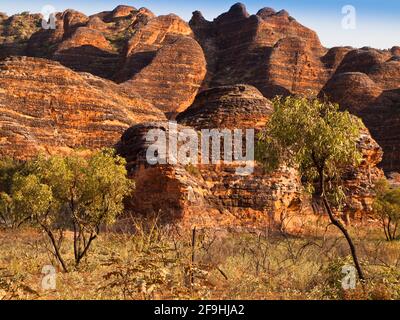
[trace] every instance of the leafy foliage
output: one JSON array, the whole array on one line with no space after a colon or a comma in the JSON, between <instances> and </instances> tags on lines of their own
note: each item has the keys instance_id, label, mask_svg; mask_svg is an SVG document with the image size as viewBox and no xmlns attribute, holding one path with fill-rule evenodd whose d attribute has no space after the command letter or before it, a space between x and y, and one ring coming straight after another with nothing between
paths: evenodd
<instances>
[{"instance_id":1,"label":"leafy foliage","mask_svg":"<svg viewBox=\"0 0 400 320\"><path fill-rule=\"evenodd\" d=\"M387 180L386 179L379 181L376 185L376 190L377 196L373 206L375 212L381 220L385 235L388 241L392 241L398 239L398 228L400 221L400 188L391 188Z\"/></svg>"},{"instance_id":2,"label":"leafy foliage","mask_svg":"<svg viewBox=\"0 0 400 320\"><path fill-rule=\"evenodd\" d=\"M269 171L277 169L282 164L297 167L308 187L314 192L313 184L318 177L319 171L324 170L324 176L330 180L329 188L334 186L333 182L340 180L342 172L350 165L357 165L361 160L361 154L357 148L357 144L363 124L359 119L346 112L339 112L339 105L327 102L323 102L315 98L297 97L278 98L273 100L274 112L266 128L261 135L256 150L256 157Z\"/></svg>"},{"instance_id":3,"label":"leafy foliage","mask_svg":"<svg viewBox=\"0 0 400 320\"><path fill-rule=\"evenodd\" d=\"M20 171L24 170L24 165L21 163L10 158L4 158L0 160L0 226L15 228L22 224L25 220L25 217L18 210L14 205L11 195L13 191L12 188L13 188L14 176Z\"/></svg>"},{"instance_id":4,"label":"leafy foliage","mask_svg":"<svg viewBox=\"0 0 400 320\"><path fill-rule=\"evenodd\" d=\"M344 170L350 166L355 166L359 164L361 159L361 154L358 150L357 144L363 124L358 118L352 116L347 112L339 112L339 105L313 98L301 97L292 97L282 98L278 97L273 102L275 111L265 130L260 136L256 151L256 159L260 162L269 170L277 169L282 164L296 167L301 175L303 180L313 194L320 196L326 210L333 225L340 229L348 242L360 278L365 279L357 258L355 247L349 234L343 224L333 213L332 204L338 207L343 203L345 196L342 185L342 177ZM314 187L317 181L317 189Z\"/></svg>"},{"instance_id":5,"label":"leafy foliage","mask_svg":"<svg viewBox=\"0 0 400 320\"><path fill-rule=\"evenodd\" d=\"M46 232L54 248L54 253L62 265L64 270L67 271L67 266L61 255L61 248L66 230L72 229L74 234L74 248L75 264L78 265L87 252L92 242L99 234L101 225L111 224L124 209L123 200L133 186L132 182L128 179L124 159L115 155L113 150L105 149L87 158L76 154L66 157L55 156L47 158L42 155L31 161L27 162L21 170L8 170L12 178L5 174L0 177L10 182L9 190L0 194L0 211L4 221L14 220L19 222L30 221L39 226Z\"/></svg>"},{"instance_id":6,"label":"leafy foliage","mask_svg":"<svg viewBox=\"0 0 400 320\"><path fill-rule=\"evenodd\" d=\"M31 14L28 12L22 12L24 13L13 15L13 16L3 20L0 17L0 21L2 22L3 32L0 32L0 43L5 42L25 42L29 39L31 35L39 30L41 26L41 19L40 15L35 14Z\"/></svg>"}]
</instances>

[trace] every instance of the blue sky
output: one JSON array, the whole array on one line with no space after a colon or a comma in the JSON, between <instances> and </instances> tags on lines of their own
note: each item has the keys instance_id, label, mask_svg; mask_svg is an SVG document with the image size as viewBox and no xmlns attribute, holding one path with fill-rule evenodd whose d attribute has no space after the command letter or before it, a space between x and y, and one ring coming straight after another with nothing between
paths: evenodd
<instances>
[{"instance_id":1,"label":"blue sky","mask_svg":"<svg viewBox=\"0 0 400 320\"><path fill-rule=\"evenodd\" d=\"M250 13L256 13L261 7L271 7L277 10L285 9L301 23L317 31L323 44L327 47L349 45L356 47L369 46L380 48L389 48L395 45L400 45L400 0L324 0L320 1L312 0L242 0ZM40 12L42 7L46 5L52 5L59 11L70 8L90 14L105 10L110 10L119 4L125 4L137 7L146 7L157 14L175 13L186 20L190 19L192 11L197 10L202 11L205 17L210 20L229 9L236 1L218 0L141 0L137 1L91 0L33 0L29 1L17 0L0 0L0 10L9 14L25 11ZM352 5L356 10L356 28L350 30L342 28L341 24L343 16L341 8L346 5Z\"/></svg>"}]
</instances>

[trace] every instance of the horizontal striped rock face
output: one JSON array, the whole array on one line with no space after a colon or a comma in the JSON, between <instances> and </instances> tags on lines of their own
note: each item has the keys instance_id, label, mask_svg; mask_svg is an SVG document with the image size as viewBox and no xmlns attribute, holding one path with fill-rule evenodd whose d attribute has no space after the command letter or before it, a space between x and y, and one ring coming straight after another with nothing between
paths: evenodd
<instances>
[{"instance_id":1,"label":"horizontal striped rock face","mask_svg":"<svg viewBox=\"0 0 400 320\"><path fill-rule=\"evenodd\" d=\"M122 6L90 16L73 10L57 13L55 29L41 29L41 15L22 14L9 17L0 13L0 154L25 159L42 152L53 154L66 153L75 148L95 149L118 144L118 149L127 159L130 173L137 181L137 198L132 200L136 210L145 212L168 208L173 217L210 217L211 224L222 218L228 225L239 216L239 222L279 215L289 210L299 211L299 204L304 204L296 171L289 167L268 176L256 165L253 177L238 176L230 165L222 165L189 167L172 165L149 167L139 161L146 145L143 141L149 128L160 126L157 121L176 119L179 126L189 127L199 132L203 129L261 129L268 120L273 109L269 100L277 95L314 94L329 98L363 119L369 130L359 139L365 160L360 168L347 172L350 200L345 212L357 216L370 211L373 181L382 176L381 165L386 172L400 171L400 47L382 51L370 48L356 49L349 47L324 48L315 32L300 24L287 12L264 8L250 15L243 4L235 4L229 11L208 22L197 10L188 24L175 14L157 16L147 9Z\"/></svg>"},{"instance_id":2,"label":"horizontal striped rock face","mask_svg":"<svg viewBox=\"0 0 400 320\"><path fill-rule=\"evenodd\" d=\"M312 213L312 200L305 194L297 171L293 168L283 166L274 172L268 173L256 162L250 175L240 174L236 169L243 164L221 162L217 164L204 163L201 158L203 146L198 145L195 154L198 163L188 165L178 162L149 163L147 152L153 143L149 133L155 130L162 132L165 139L175 138L178 151L186 141L177 138L178 133L193 130L193 136L198 137L201 144L205 129L225 131L252 129L256 132L264 127L272 113L272 104L256 88L246 85L217 87L204 91L197 96L192 106L177 116L176 131L171 132L171 124L164 122L154 122L136 125L126 131L117 147L118 152L127 159L129 173L136 183L136 191L130 202L135 211L144 215L156 212L164 212L166 221L178 220L185 224L203 226L216 225L220 226L279 225L279 221L287 214L295 213L296 219L301 219L303 215ZM348 201L345 208L345 215L359 218L367 216L370 212L373 199L373 182L383 176L383 172L376 166L382 160L382 150L366 130L360 137L359 147L363 155L363 161L359 169L349 168L344 177L348 188ZM224 143L221 138L221 155ZM168 147L164 153L168 157ZM319 209L317 203L313 209ZM165 144L170 145L170 140Z\"/></svg>"},{"instance_id":3,"label":"horizontal striped rock face","mask_svg":"<svg viewBox=\"0 0 400 320\"><path fill-rule=\"evenodd\" d=\"M221 15L212 22L206 21L200 12L195 12L190 24L195 32L196 37L204 49L211 74L205 84L210 87L217 85L230 85L240 83L246 83L256 86L266 97L272 97L276 94L303 93L313 91L318 93L328 79L330 70L325 67L321 59L326 53L328 49L323 48L316 33L300 24L285 11L276 12L267 8L261 10L255 15L249 15L244 5L236 4L228 12Z\"/></svg>"},{"instance_id":4,"label":"horizontal striped rock face","mask_svg":"<svg viewBox=\"0 0 400 320\"><path fill-rule=\"evenodd\" d=\"M127 159L129 173L136 183L136 191L130 202L134 211L145 215L161 211L165 222L179 221L181 225L193 225L207 227L259 226L274 223L282 212L300 211L302 191L297 171L284 166L275 172L268 174L256 163L251 175L243 175L237 170L244 163L211 163L207 164L202 161L203 129L218 130L259 129L266 123L272 112L270 101L262 96L256 88L246 85L212 88L198 95L193 105L185 112L177 117L176 132L172 132L171 124L164 122L155 122L142 124L132 127L125 132L117 148L118 152ZM179 161L175 163L170 162L150 164L147 157L147 151L151 145L148 138L152 130L164 131L170 147L171 139L177 139L177 149L182 148L183 141L176 137L186 130L192 130L194 136L199 137L196 152L197 163L185 164ZM224 154L222 147L224 143L221 138L221 155ZM242 147L247 147L247 141Z\"/></svg>"},{"instance_id":5,"label":"horizontal striped rock face","mask_svg":"<svg viewBox=\"0 0 400 320\"><path fill-rule=\"evenodd\" d=\"M277 12L269 8L260 9L255 15L250 15L243 4L236 4L228 12L221 15L212 22L205 20L200 12L195 12L190 24L205 53L209 73L203 84L204 88L225 85L233 85L239 83L251 84L260 90L264 96L271 98L277 95L304 94L318 94L322 97L328 97L364 120L372 135L384 149L383 161L381 165L385 171L400 171L400 147L399 136L400 110L399 106L400 70L400 50L397 46L389 50L378 50L370 48L355 49L350 47L338 47L327 49L322 46L316 33L300 24L284 10Z\"/></svg>"},{"instance_id":6,"label":"horizontal striped rock face","mask_svg":"<svg viewBox=\"0 0 400 320\"><path fill-rule=\"evenodd\" d=\"M202 48L193 37L193 33L189 25L179 17L173 14L156 16L149 10L144 8L138 9L127 6L119 6L112 11L102 12L88 17L81 13L73 10L69 10L57 14L56 30L41 30L37 32L30 38L25 54L29 56L41 57L58 61L63 65L76 71L87 72L100 77L112 80L117 83L121 84L128 93L141 95L144 102L158 108L171 117L187 108L192 102L206 74L206 63Z\"/></svg>"},{"instance_id":7,"label":"horizontal striped rock face","mask_svg":"<svg viewBox=\"0 0 400 320\"><path fill-rule=\"evenodd\" d=\"M73 148L85 148L94 149L114 145L119 139L122 133L132 125L145 121L165 119L164 114L157 109L141 101L139 97L123 93L113 82L96 77L89 74L81 74L64 67L58 63L43 59L22 57L9 59L0 63L0 155L7 155L19 158L26 158L35 155L39 152L54 153L66 152Z\"/></svg>"},{"instance_id":8,"label":"horizontal striped rock face","mask_svg":"<svg viewBox=\"0 0 400 320\"><path fill-rule=\"evenodd\" d=\"M42 29L40 14L22 14L9 17L0 13L0 60L12 55L23 55L55 60L74 71L87 72L119 84L123 91L141 98L142 103L160 109L168 118L173 119L192 104L196 95L204 89L229 85L246 84L254 86L268 99L278 95L301 94L318 94L322 97L328 97L364 120L373 137L385 149L381 167L387 172L400 171L399 113L400 59L400 47L394 47L389 50L377 50L369 47L358 49L347 47L324 48L315 32L299 23L285 9L278 12L270 8L264 8L251 15L243 4L238 3L212 21L207 21L197 10L188 24L175 14L156 16L149 9L123 6L89 16L73 10L57 13L55 29Z\"/></svg>"},{"instance_id":9,"label":"horizontal striped rock face","mask_svg":"<svg viewBox=\"0 0 400 320\"><path fill-rule=\"evenodd\" d=\"M354 114L361 117L375 139L384 150L383 160L381 166L387 173L400 171L400 142L399 142L400 130L400 57L398 49L394 48L389 51L382 51L369 48L365 48L358 50L352 50L347 53L338 67L335 73L327 83L321 92L321 96L326 96L335 102L339 103L343 109L349 110Z\"/></svg>"}]
</instances>

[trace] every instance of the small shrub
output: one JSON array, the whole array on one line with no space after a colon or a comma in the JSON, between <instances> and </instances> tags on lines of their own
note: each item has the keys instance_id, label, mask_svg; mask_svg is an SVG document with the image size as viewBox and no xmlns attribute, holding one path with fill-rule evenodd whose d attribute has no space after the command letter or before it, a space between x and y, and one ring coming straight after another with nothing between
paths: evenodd
<instances>
[{"instance_id":1,"label":"small shrub","mask_svg":"<svg viewBox=\"0 0 400 320\"><path fill-rule=\"evenodd\" d=\"M385 236L388 241L398 240L398 233L400 218L400 188L391 188L387 180L380 180L376 185L376 190L377 196L373 206L376 214L381 221Z\"/></svg>"},{"instance_id":2,"label":"small shrub","mask_svg":"<svg viewBox=\"0 0 400 320\"><path fill-rule=\"evenodd\" d=\"M61 250L66 230L72 230L74 239L73 246L75 263L77 267L87 253L92 243L98 236L101 226L114 223L117 216L123 212L124 208L123 202L125 197L131 190L133 184L127 177L125 166L125 160L115 155L113 150L105 149L89 157L84 157L77 154L66 157L60 157L56 156L47 158L42 156L26 163L22 170L5 170L12 173L2 175L4 180L10 183L7 190L0 195L0 207L2 220L19 222L30 221L42 229L48 237L53 247L55 255L61 264L64 271L68 271L67 263L64 261Z\"/></svg>"}]
</instances>

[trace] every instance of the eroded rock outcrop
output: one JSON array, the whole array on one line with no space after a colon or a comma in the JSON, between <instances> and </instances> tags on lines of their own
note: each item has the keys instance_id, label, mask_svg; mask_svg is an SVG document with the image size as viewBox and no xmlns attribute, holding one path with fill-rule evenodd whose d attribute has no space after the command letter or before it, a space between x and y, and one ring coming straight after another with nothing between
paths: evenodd
<instances>
[{"instance_id":1,"label":"eroded rock outcrop","mask_svg":"<svg viewBox=\"0 0 400 320\"><path fill-rule=\"evenodd\" d=\"M330 74L334 73L341 64L344 58L347 54L348 53L354 49L350 47L335 47L330 49L329 49L327 53L321 59L325 66L330 72Z\"/></svg>"},{"instance_id":2,"label":"eroded rock outcrop","mask_svg":"<svg viewBox=\"0 0 400 320\"><path fill-rule=\"evenodd\" d=\"M108 33L119 33L116 29L112 28L108 29L107 24L103 29L100 22L90 18L80 12L72 10L67 10L56 15L56 29L41 29L32 36L28 44L26 55L51 59L58 61L62 64L76 71L83 72L88 72L104 78L111 78L114 74L119 61L118 51L107 37Z\"/></svg>"},{"instance_id":3,"label":"eroded rock outcrop","mask_svg":"<svg viewBox=\"0 0 400 320\"><path fill-rule=\"evenodd\" d=\"M100 31L86 27L78 27L69 38L61 43L54 54L53 58L68 67L76 71L83 72L90 72L93 74L106 78L111 77L119 60L118 56L111 44Z\"/></svg>"},{"instance_id":4,"label":"eroded rock outcrop","mask_svg":"<svg viewBox=\"0 0 400 320\"><path fill-rule=\"evenodd\" d=\"M336 75L327 83L322 92L325 94L328 99L338 103L342 106L343 109L347 109L356 114L360 111L365 108L377 99L381 95L383 91L380 86L373 81L368 75L360 72L349 72L347 73L340 73Z\"/></svg>"},{"instance_id":5,"label":"eroded rock outcrop","mask_svg":"<svg viewBox=\"0 0 400 320\"><path fill-rule=\"evenodd\" d=\"M255 129L256 133L264 127L273 111L270 101L262 96L256 88L246 85L233 86L214 88L200 93L191 107L177 117L178 123L200 130L206 128L234 129L238 128L242 129L251 128ZM215 190L226 194L222 196L226 198L249 199L244 206L250 210L260 210L259 204L263 202L266 204L266 210L261 212L273 214L275 222L279 220L281 215L291 210L310 209L307 197L300 196L297 192L301 192L301 186L295 170L290 168L282 168L269 176L256 165L255 174L250 177L243 177L239 178L233 174L234 170L227 170L232 175L209 173L218 170L224 166L215 168L205 167L207 171L202 175L207 181L207 177L212 177ZM345 209L346 214L353 218L360 218L366 213L370 213L372 209L372 203L375 195L373 190L374 182L382 178L384 173L377 167L382 160L383 153L381 148L366 129L360 137L359 146L363 159L359 167L349 169L345 175L348 199ZM234 181L240 186L240 181L245 185L253 185L255 189L238 187L231 193L227 187ZM259 195L258 191L271 194L271 198ZM227 211L235 211L231 207Z\"/></svg>"},{"instance_id":6,"label":"eroded rock outcrop","mask_svg":"<svg viewBox=\"0 0 400 320\"><path fill-rule=\"evenodd\" d=\"M385 62L389 57L388 55L378 50L370 48L363 49L358 49L352 50L346 54L338 68L336 73L357 72L361 72L367 74L371 68L378 64Z\"/></svg>"},{"instance_id":7,"label":"eroded rock outcrop","mask_svg":"<svg viewBox=\"0 0 400 320\"><path fill-rule=\"evenodd\" d=\"M388 173L395 172L395 171L400 172L400 152L399 148L400 126L400 89L384 91L379 97L360 112L360 115L371 132L373 136L384 150L383 160L381 164L382 168Z\"/></svg>"},{"instance_id":8,"label":"eroded rock outcrop","mask_svg":"<svg viewBox=\"0 0 400 320\"><path fill-rule=\"evenodd\" d=\"M150 122L129 128L123 135L117 146L117 151L126 158L128 165L128 171L130 175L135 181L136 190L129 202L132 209L138 214L149 215L160 214L164 222L188 221L193 222L193 218L202 224L213 221L218 224L218 220L212 218L218 217L207 202L206 197L211 194L207 186L194 171L189 172L185 166L177 164L173 165L166 164L160 165L149 165L146 155L147 149L151 144L147 139L147 135L150 130L162 130L167 136L170 134L168 122ZM179 125L178 129L183 129Z\"/></svg>"},{"instance_id":9,"label":"eroded rock outcrop","mask_svg":"<svg viewBox=\"0 0 400 320\"><path fill-rule=\"evenodd\" d=\"M186 110L178 115L177 121L181 124L196 128L198 130L204 129L225 128L231 129L238 128L247 129L258 128L262 128L266 123L273 111L270 101L263 96L256 88L248 85L237 85L233 86L218 87L206 90L198 94L193 104Z\"/></svg>"},{"instance_id":10,"label":"eroded rock outcrop","mask_svg":"<svg viewBox=\"0 0 400 320\"><path fill-rule=\"evenodd\" d=\"M133 94L141 94L145 100L173 117L176 113L184 110L191 104L206 74L206 64L203 52L199 45L193 38L193 33L189 25L180 18L173 14L156 17L152 12L145 8L138 9L128 6L119 6L112 11L100 13L89 17L71 9L57 15L57 28L53 30L40 30L31 37L26 51L27 55L47 58L59 61L63 65L80 72L88 72L100 77L113 80L121 85Z\"/></svg>"},{"instance_id":11,"label":"eroded rock outcrop","mask_svg":"<svg viewBox=\"0 0 400 320\"><path fill-rule=\"evenodd\" d=\"M296 93L303 93L310 90L318 92L323 85L326 77L319 58L327 51L322 46L315 32L301 25L284 10L277 12L268 8L262 9L255 15L250 15L242 4L235 4L228 12L221 15L212 22L206 21L200 12L195 12L190 24L206 55L208 66L208 76L205 85L210 87L222 85L230 85L240 83L246 83L256 86L266 97L271 97L277 93L281 94Z\"/></svg>"},{"instance_id":12,"label":"eroded rock outcrop","mask_svg":"<svg viewBox=\"0 0 400 320\"><path fill-rule=\"evenodd\" d=\"M146 132L155 128L169 131L167 124L153 121L177 118L179 125L199 131L203 129L262 129L272 112L269 98L279 95L318 93L331 99L363 119L374 138L366 131L359 141L365 159L360 168L348 172L346 177L349 199L345 213L357 217L370 210L373 181L383 174L377 167L382 157L382 151L374 139L385 149L382 165L386 171L400 171L400 93L400 49L380 50L369 48L336 47L328 50L322 46L316 33L300 24L287 12L264 8L253 14L248 13L244 5L238 3L212 21L207 21L200 12L195 11L189 24L174 14L155 16L149 9L124 6L90 16L73 10L57 13L56 30L41 29L41 16L26 14L9 17L0 13L0 60L12 55L25 55L48 59L26 58L11 58L0 64L0 154L25 158L42 151L53 153L68 152L71 148L84 147L92 149L115 144L126 129L117 149L128 159L130 173L137 181L137 192L131 204L139 211L144 213L168 210L168 216L203 224L222 224L274 221L287 212L300 212L303 206L307 207L296 171L292 168L283 168L272 174L267 174L256 165L251 179L237 174L235 165L223 163L210 165L183 166L177 165L149 166L142 156L149 142L145 141Z\"/></svg>"},{"instance_id":13,"label":"eroded rock outcrop","mask_svg":"<svg viewBox=\"0 0 400 320\"><path fill-rule=\"evenodd\" d=\"M248 221L252 219L261 221L268 220L273 223L278 222L280 216L290 211L296 211L301 212L302 191L299 178L296 171L292 168L282 167L274 173L266 173L261 166L253 161L254 171L249 175L241 175L237 169L244 165L239 163L221 163L217 165L199 165L197 169L199 174L209 187L212 194L208 199L212 206L219 209L223 214L231 213L239 220ZM245 136L245 129L255 129L255 136L266 124L273 111L271 102L267 99L254 87L247 85L236 85L234 86L218 87L207 90L199 94L191 107L177 117L178 123L195 128L198 132L204 129L221 129L236 130L240 129ZM243 144L243 155L246 147Z\"/></svg>"},{"instance_id":14,"label":"eroded rock outcrop","mask_svg":"<svg viewBox=\"0 0 400 320\"><path fill-rule=\"evenodd\" d=\"M363 118L372 134L383 147L385 152L382 164L385 171L400 170L400 145L394 131L388 132L384 128L395 126L399 118L398 108L393 106L393 92L400 87L400 50L398 46L384 51L367 47L358 49L349 47L324 48L315 32L300 24L286 10L276 11L271 8L263 8L251 15L243 4L238 3L212 21L207 21L199 11L195 11L189 24L174 14L156 16L148 9L122 6L90 16L71 10L56 14L56 30L45 30L41 28L41 16L27 14L10 17L0 16L0 59L12 54L33 56L55 60L76 71L90 73L116 82L127 92L141 95L144 102L159 108L171 119L191 105L197 93L203 89L241 83L255 86L267 99L278 95L303 94L320 94L340 103L342 107ZM374 119L375 114L380 122Z\"/></svg>"},{"instance_id":15,"label":"eroded rock outcrop","mask_svg":"<svg viewBox=\"0 0 400 320\"><path fill-rule=\"evenodd\" d=\"M276 95L292 93L297 94L316 94L320 91L322 84L326 82L328 78L328 71L324 69L323 64L319 56L315 54L306 39L295 37L288 37L278 41L272 49L269 57L269 61L266 84L264 90L268 96L272 97Z\"/></svg>"},{"instance_id":16,"label":"eroded rock outcrop","mask_svg":"<svg viewBox=\"0 0 400 320\"><path fill-rule=\"evenodd\" d=\"M387 171L400 170L400 153L394 150L400 150L400 142L394 142L395 134L383 129L398 122L399 114L397 108L387 109L380 95L387 96L386 92L398 89L400 85L399 72L399 48L394 46L391 50L379 50L367 47L359 49L348 47L337 47L329 50L323 47L315 33L300 24L284 10L277 12L270 8L261 9L256 15L250 15L243 4L235 4L228 12L221 15L213 21L206 21L200 12L194 12L190 24L206 55L208 66L208 73L203 86L208 87L245 83L254 85L267 97L271 98L277 95L304 94L319 94L340 103L343 109L347 109L364 119L373 136L383 147L385 152L382 166ZM372 120L375 114L386 126ZM363 109L370 110L371 114L361 113ZM382 116L377 115L383 108L385 111Z\"/></svg>"},{"instance_id":17,"label":"eroded rock outcrop","mask_svg":"<svg viewBox=\"0 0 400 320\"><path fill-rule=\"evenodd\" d=\"M150 145L145 136L152 129L160 129L168 135L172 132L168 123L159 122L135 126L126 131L118 146L118 152L127 159L129 172L136 181L137 191L131 203L135 211L145 214L161 212L171 219L179 218L180 222L204 226L210 225L215 226L254 225L271 223L278 219L280 214L289 210L300 210L301 186L296 171L285 167L271 174L266 174L262 168L256 164L252 175L244 175L236 170L242 167L244 163L231 163L205 164L201 162L201 152L199 147L198 164L164 164L150 165L146 159L146 149ZM230 87L214 88L199 94L191 108L178 116L178 131L187 128L194 128L201 137L200 130L205 128L214 129L232 129L261 128L266 122L272 111L270 102L262 96L258 90L249 86L239 85Z\"/></svg>"},{"instance_id":18,"label":"eroded rock outcrop","mask_svg":"<svg viewBox=\"0 0 400 320\"><path fill-rule=\"evenodd\" d=\"M203 53L200 46L192 37L181 36L173 40L170 38L171 43L165 45L160 49L154 53L151 63L144 67L129 80L120 85L127 90L138 93L143 96L145 100L163 111L171 118L188 107L193 101L206 73L206 64Z\"/></svg>"},{"instance_id":19,"label":"eroded rock outcrop","mask_svg":"<svg viewBox=\"0 0 400 320\"><path fill-rule=\"evenodd\" d=\"M113 82L99 78L89 74L79 74L55 62L36 58L17 57L7 59L0 64L0 156L8 155L17 158L26 158L35 155L39 152L54 153L61 153L80 147L92 149L108 146L113 146L118 140L122 132L132 125L146 121L165 119L163 114L157 109L143 102L140 97L124 92Z\"/></svg>"},{"instance_id":20,"label":"eroded rock outcrop","mask_svg":"<svg viewBox=\"0 0 400 320\"><path fill-rule=\"evenodd\" d=\"M184 224L207 226L208 224L221 226L270 224L279 225L285 217L293 213L300 216L311 212L311 199L305 195L297 171L293 168L283 167L272 173L266 173L259 164L253 162L254 167L250 175L246 175L236 169L243 168L243 162L223 162L206 164L200 161L202 146L198 146L198 163L185 165L178 163L150 164L146 158L148 148L152 143L147 136L150 130L161 130L167 137L172 133L170 124L163 122L154 122L134 126L125 132L117 148L119 153L127 159L129 172L136 182L137 190L131 201L132 209L141 214L154 214L159 212L169 219L177 219ZM200 141L205 129L244 129L253 128L257 131L264 127L272 112L271 103L256 88L246 85L238 85L213 88L200 93L191 107L177 117L179 124L177 130L193 128ZM348 196L348 201L345 208L346 215L358 218L371 211L373 196L373 183L383 175L382 171L376 167L382 156L382 150L366 130L360 138L359 146L363 154L363 161L360 167L356 169L350 168L345 177ZM173 131L172 136L176 139L178 134ZM182 140L178 145L178 149L183 144Z\"/></svg>"},{"instance_id":21,"label":"eroded rock outcrop","mask_svg":"<svg viewBox=\"0 0 400 320\"><path fill-rule=\"evenodd\" d=\"M0 61L11 55L25 55L25 51L29 40L32 35L33 34L38 31L41 25L41 15L37 14L22 13L8 17L5 13L0 13Z\"/></svg>"},{"instance_id":22,"label":"eroded rock outcrop","mask_svg":"<svg viewBox=\"0 0 400 320\"><path fill-rule=\"evenodd\" d=\"M115 76L115 78L118 82L122 82L128 80L146 66L150 64L156 53L165 45L171 44L173 43L182 36L191 36L192 32L189 26L181 19L175 15L171 14L153 18L147 23L137 30L133 36L129 40L125 49L124 55L124 59L122 67Z\"/></svg>"},{"instance_id":23,"label":"eroded rock outcrop","mask_svg":"<svg viewBox=\"0 0 400 320\"><path fill-rule=\"evenodd\" d=\"M347 201L343 211L347 217L359 219L364 218L373 212L372 206L376 195L374 189L375 182L376 182L384 178L384 172L377 166L382 162L383 153L382 149L372 137L368 130L364 130L361 134L358 144L359 149L362 154L362 160L360 164L357 168L349 168L343 178L345 181L344 185L347 190Z\"/></svg>"},{"instance_id":24,"label":"eroded rock outcrop","mask_svg":"<svg viewBox=\"0 0 400 320\"><path fill-rule=\"evenodd\" d=\"M380 85L382 89L387 90L391 90L396 89L400 87L400 60L398 59L392 58L380 64L375 65L369 69L368 73L367 73L372 80Z\"/></svg>"},{"instance_id":25,"label":"eroded rock outcrop","mask_svg":"<svg viewBox=\"0 0 400 320\"><path fill-rule=\"evenodd\" d=\"M364 120L372 135L383 148L384 152L383 160L381 164L382 168L388 173L392 171L400 171L400 147L398 139L399 135L398 124L400 120L400 102L398 92L400 85L400 79L399 74L400 62L395 55L396 50L386 51L381 51L369 48L349 51L343 59L336 71L335 75L329 80L320 93L321 96L325 96L331 100L340 104L343 109L347 109Z\"/></svg>"}]
</instances>

